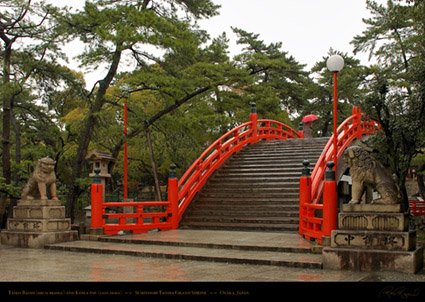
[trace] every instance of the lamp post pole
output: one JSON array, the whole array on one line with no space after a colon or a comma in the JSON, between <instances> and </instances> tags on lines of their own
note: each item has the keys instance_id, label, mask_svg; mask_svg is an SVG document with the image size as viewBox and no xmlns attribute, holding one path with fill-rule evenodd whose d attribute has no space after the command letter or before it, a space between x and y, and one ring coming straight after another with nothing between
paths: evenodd
<instances>
[{"instance_id":1,"label":"lamp post pole","mask_svg":"<svg viewBox=\"0 0 425 302\"><path fill-rule=\"evenodd\" d=\"M338 148L337 135L338 137L337 130L337 83L337 73L339 72L333 72L334 90L334 99L333 114L334 112L333 121L333 129L334 137L333 141L334 145L334 157L335 169L335 173L337 170L337 156Z\"/></svg>"},{"instance_id":2,"label":"lamp post pole","mask_svg":"<svg viewBox=\"0 0 425 302\"><path fill-rule=\"evenodd\" d=\"M325 237L329 237L332 230L336 229L338 196L337 187L337 159L338 149L337 116L337 75L344 65L344 61L342 57L338 55L331 55L327 61L327 68L333 73L334 91L334 107L333 111L334 116L333 135L333 145L334 149L333 162L331 160L327 165L329 169L326 173L325 189L323 197L323 233ZM334 164L334 170L331 169Z\"/></svg>"},{"instance_id":3,"label":"lamp post pole","mask_svg":"<svg viewBox=\"0 0 425 302\"><path fill-rule=\"evenodd\" d=\"M338 144L337 121L337 102L338 104L337 95L337 76L338 72L342 69L344 65L344 61L342 57L338 55L333 55L328 58L327 63L327 67L329 71L333 72L334 92L334 96L333 117L334 121L333 130L333 139L334 151L333 160L335 165L334 169L336 173L337 171L337 162Z\"/></svg>"},{"instance_id":4,"label":"lamp post pole","mask_svg":"<svg viewBox=\"0 0 425 302\"><path fill-rule=\"evenodd\" d=\"M128 199L128 195L127 176L127 126L127 111L128 111L127 107L127 103L130 93L130 87L128 84L124 84L121 88L124 94L124 135L125 139L124 146L124 199Z\"/></svg>"},{"instance_id":5,"label":"lamp post pole","mask_svg":"<svg viewBox=\"0 0 425 302\"><path fill-rule=\"evenodd\" d=\"M124 134L125 138L124 147L124 199L128 199L127 180L127 136L127 97L128 99L127 95L125 98L124 111Z\"/></svg>"}]
</instances>

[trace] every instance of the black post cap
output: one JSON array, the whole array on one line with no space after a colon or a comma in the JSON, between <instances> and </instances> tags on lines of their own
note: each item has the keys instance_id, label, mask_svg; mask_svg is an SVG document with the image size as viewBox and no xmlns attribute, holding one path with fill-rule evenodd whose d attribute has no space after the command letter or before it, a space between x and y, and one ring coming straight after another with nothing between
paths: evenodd
<instances>
[{"instance_id":1,"label":"black post cap","mask_svg":"<svg viewBox=\"0 0 425 302\"><path fill-rule=\"evenodd\" d=\"M335 170L334 172L333 168L335 165L336 164L332 161L330 161L325 165L329 168L328 169L326 172L326 180L329 181L335 181L336 179L335 174Z\"/></svg>"},{"instance_id":2,"label":"black post cap","mask_svg":"<svg viewBox=\"0 0 425 302\"><path fill-rule=\"evenodd\" d=\"M94 171L95 174L93 178L93 183L96 184L101 184L101 178L99 174L101 170L99 169L101 168L95 168Z\"/></svg>"},{"instance_id":3,"label":"black post cap","mask_svg":"<svg viewBox=\"0 0 425 302\"><path fill-rule=\"evenodd\" d=\"M308 160L304 160L303 163L303 168L301 177L302 176L310 176L310 171L309 167L310 163Z\"/></svg>"},{"instance_id":4,"label":"black post cap","mask_svg":"<svg viewBox=\"0 0 425 302\"><path fill-rule=\"evenodd\" d=\"M253 114L257 113L256 108L256 103L253 102L251 105L251 113L255 113Z\"/></svg>"},{"instance_id":5,"label":"black post cap","mask_svg":"<svg viewBox=\"0 0 425 302\"><path fill-rule=\"evenodd\" d=\"M177 178L176 167L178 167L174 164L172 164L170 165L170 169L169 178L173 179L176 178Z\"/></svg>"}]
</instances>

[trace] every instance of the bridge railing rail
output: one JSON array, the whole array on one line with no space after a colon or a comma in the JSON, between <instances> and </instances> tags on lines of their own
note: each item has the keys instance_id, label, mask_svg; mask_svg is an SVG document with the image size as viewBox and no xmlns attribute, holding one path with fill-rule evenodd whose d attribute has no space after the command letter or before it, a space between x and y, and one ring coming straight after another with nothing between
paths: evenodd
<instances>
[{"instance_id":1,"label":"bridge railing rail","mask_svg":"<svg viewBox=\"0 0 425 302\"><path fill-rule=\"evenodd\" d=\"M300 180L300 209L299 232L303 237L309 240L317 240L321 243L321 238L325 235L323 229L324 217L326 217L326 213L323 213L323 203L320 203L322 199L326 180L325 176L327 165L333 158L334 152L333 135L327 143L312 172L308 177L306 172L303 177L307 180ZM371 134L379 129L379 124L361 112L360 107L353 107L352 115L345 120L337 129L337 161L340 159L344 151L356 138L360 138L364 135Z\"/></svg>"},{"instance_id":2,"label":"bridge railing rail","mask_svg":"<svg viewBox=\"0 0 425 302\"><path fill-rule=\"evenodd\" d=\"M250 116L250 121L239 126L231 130L222 136L206 149L184 174L178 182L178 220L180 221L187 207L209 178L230 156L239 151L246 145L256 143L261 140L277 140L296 139L303 138L303 131L296 131L290 127L278 121L263 119L258 120L254 106Z\"/></svg>"}]
</instances>

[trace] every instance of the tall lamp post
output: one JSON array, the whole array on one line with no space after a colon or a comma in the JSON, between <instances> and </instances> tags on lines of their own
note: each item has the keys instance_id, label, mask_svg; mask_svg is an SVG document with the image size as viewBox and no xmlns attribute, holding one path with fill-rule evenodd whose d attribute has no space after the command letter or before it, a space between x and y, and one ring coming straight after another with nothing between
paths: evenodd
<instances>
[{"instance_id":1,"label":"tall lamp post","mask_svg":"<svg viewBox=\"0 0 425 302\"><path fill-rule=\"evenodd\" d=\"M124 199L128 199L128 195L127 176L127 139L126 141L127 133L127 101L130 94L130 86L127 84L121 85L121 89L124 94L124 135L125 139L124 146Z\"/></svg>"},{"instance_id":2,"label":"tall lamp post","mask_svg":"<svg viewBox=\"0 0 425 302\"><path fill-rule=\"evenodd\" d=\"M328 58L327 63L327 67L329 71L333 72L334 92L334 105L333 114L334 112L333 120L334 118L333 133L334 155L333 160L335 165L334 169L336 173L337 171L337 154L338 150L337 143L337 135L338 137L337 130L337 75L340 70L344 67L344 61L342 57L338 55L333 55Z\"/></svg>"}]
</instances>

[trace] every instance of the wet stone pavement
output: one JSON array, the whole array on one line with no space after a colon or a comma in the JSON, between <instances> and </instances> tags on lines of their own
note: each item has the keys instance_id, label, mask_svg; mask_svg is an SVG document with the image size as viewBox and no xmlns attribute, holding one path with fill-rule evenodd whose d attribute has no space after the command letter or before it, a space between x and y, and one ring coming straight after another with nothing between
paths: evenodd
<instances>
[{"instance_id":1,"label":"wet stone pavement","mask_svg":"<svg viewBox=\"0 0 425 302\"><path fill-rule=\"evenodd\" d=\"M229 292L251 295L269 292L298 290L308 282L310 287L320 290L329 286L335 289L335 282L342 282L343 286L357 286L362 283L379 291L395 282L404 286L408 285L409 293L409 298L425 297L425 270L413 275L391 272L360 272L262 265L236 264L173 259L166 259L113 254L72 252L47 249L29 249L0 245L0 280L2 289L1 294L9 296L22 295L22 291L31 287L35 295L43 289L52 290L58 286L62 290L58 292L64 294L71 284L75 295L75 288L83 288L87 294L94 286L99 294L99 288L111 290L116 289L116 293L132 295L142 294L147 295L151 289L153 294L159 294L158 290L172 288L172 292L176 293L176 289L185 288L186 292L194 294L198 289L205 293L226 294L226 288ZM308 290L302 294L309 294ZM85 244L81 240L79 244Z\"/></svg>"}]
</instances>

